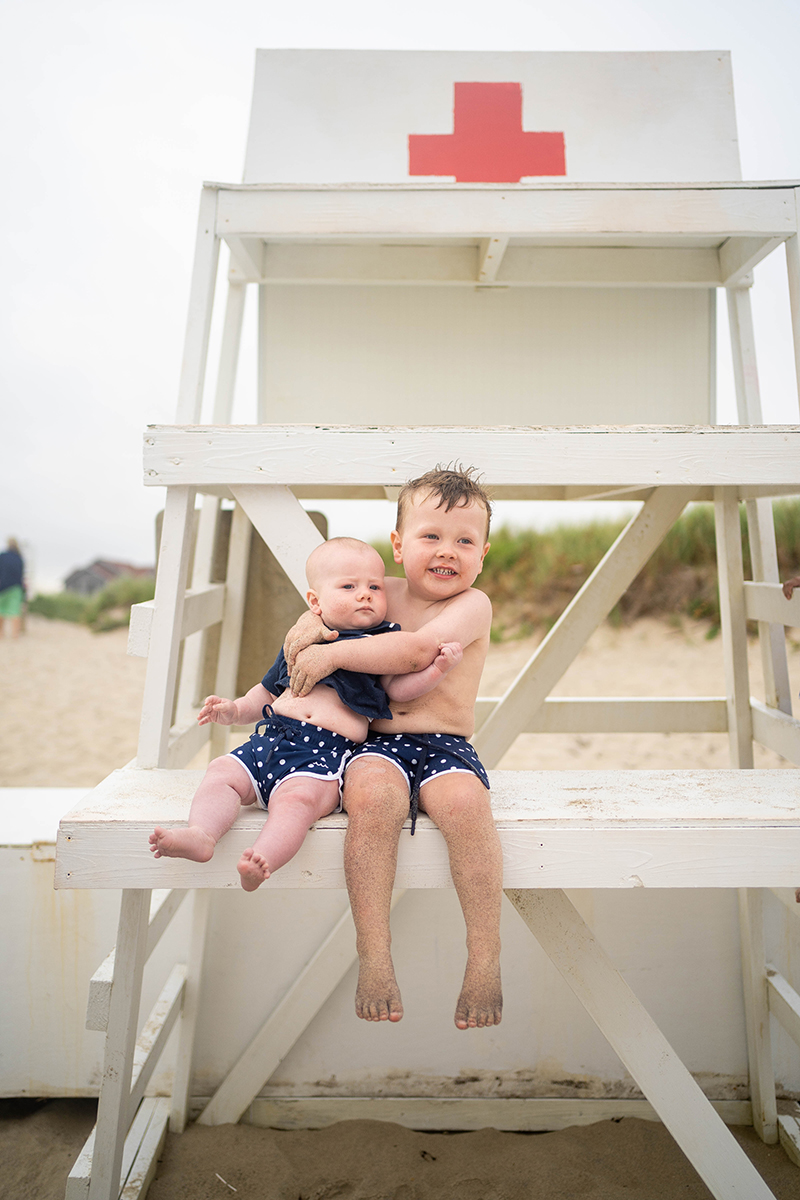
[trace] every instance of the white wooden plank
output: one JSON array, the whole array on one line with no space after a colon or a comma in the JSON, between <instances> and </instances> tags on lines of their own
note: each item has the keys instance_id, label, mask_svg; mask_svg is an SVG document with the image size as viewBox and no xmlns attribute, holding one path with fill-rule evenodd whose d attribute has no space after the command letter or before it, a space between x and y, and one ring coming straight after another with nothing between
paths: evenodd
<instances>
[{"instance_id":1,"label":"white wooden plank","mask_svg":"<svg viewBox=\"0 0 800 1200\"><path fill-rule=\"evenodd\" d=\"M764 1142L774 1144L777 1140L777 1116L766 979L763 918L763 895L762 890L739 888L739 910L743 987L747 1036L750 1094L754 1127Z\"/></svg>"},{"instance_id":2,"label":"white wooden plank","mask_svg":"<svg viewBox=\"0 0 800 1200\"><path fill-rule=\"evenodd\" d=\"M305 564L310 554L324 539L303 507L287 487L242 485L232 488L234 496L301 596L304 600L308 589L305 571Z\"/></svg>"},{"instance_id":3,"label":"white wooden plank","mask_svg":"<svg viewBox=\"0 0 800 1200\"><path fill-rule=\"evenodd\" d=\"M129 1122L133 1119L169 1036L180 1013L186 976L185 964L176 964L172 969L137 1039L134 1054L130 1096L127 1108Z\"/></svg>"},{"instance_id":4,"label":"white wooden plank","mask_svg":"<svg viewBox=\"0 0 800 1200\"><path fill-rule=\"evenodd\" d=\"M491 772L495 818L503 850L507 886L611 887L796 886L800 836L800 780L793 771L734 772L725 770L704 772L680 771ZM259 815L242 812L209 864L193 864L180 860L154 860L147 850L147 836L156 822L167 825L184 822L202 771L118 771L61 822L56 867L56 886L116 888L137 881L160 887L238 887L235 863L261 826ZM269 887L343 888L342 851L347 819L340 815L317 822L295 859L272 878ZM401 838L397 887L451 887L445 846L436 828L421 817L415 839Z\"/></svg>"},{"instance_id":5,"label":"white wooden plank","mask_svg":"<svg viewBox=\"0 0 800 1200\"><path fill-rule=\"evenodd\" d=\"M495 282L509 242L508 236L494 235L481 241L479 249L479 260L477 276L478 284L490 284Z\"/></svg>"},{"instance_id":6,"label":"white wooden plank","mask_svg":"<svg viewBox=\"0 0 800 1200\"><path fill-rule=\"evenodd\" d=\"M795 1043L800 1047L800 995L782 975L772 968L768 967L766 972L767 996L769 1010L776 1018Z\"/></svg>"},{"instance_id":7,"label":"white wooden plank","mask_svg":"<svg viewBox=\"0 0 800 1200\"><path fill-rule=\"evenodd\" d=\"M205 635L191 624L187 627L187 608L191 611L187 600L190 594L204 592L211 585L211 575L218 522L221 505L217 497L203 496L197 520L190 591L184 601L184 622L181 632L183 639L175 712L178 724L186 724L186 715L199 705L204 658ZM224 591L219 603L224 605Z\"/></svg>"},{"instance_id":8,"label":"white wooden plank","mask_svg":"<svg viewBox=\"0 0 800 1200\"><path fill-rule=\"evenodd\" d=\"M561 892L511 890L506 893L526 924L629 1070L677 1142L717 1200L765 1200L773 1195L639 1001L609 960L572 904Z\"/></svg>"},{"instance_id":9,"label":"white wooden plank","mask_svg":"<svg viewBox=\"0 0 800 1200\"><path fill-rule=\"evenodd\" d=\"M216 1125L237 1122L258 1092L320 1010L356 960L355 929L349 908L342 916L289 988L217 1090L197 1120L197 1124ZM392 908L398 903L404 892L393 891Z\"/></svg>"},{"instance_id":10,"label":"white wooden plank","mask_svg":"<svg viewBox=\"0 0 800 1200\"><path fill-rule=\"evenodd\" d=\"M800 589L789 600L785 598L780 583L769 583L744 581L745 614L748 619L794 627L800 626Z\"/></svg>"},{"instance_id":11,"label":"white wooden plank","mask_svg":"<svg viewBox=\"0 0 800 1200\"><path fill-rule=\"evenodd\" d=\"M786 240L785 245L792 331L798 397L800 397L800 237L796 234ZM800 188L795 194L798 212L800 216Z\"/></svg>"},{"instance_id":12,"label":"white wooden plank","mask_svg":"<svg viewBox=\"0 0 800 1200\"><path fill-rule=\"evenodd\" d=\"M225 590L224 584L211 584L201 589L190 589L185 594L183 620L180 634L182 639L219 622L222 618ZM129 655L148 657L150 636L156 609L155 600L132 605L127 651ZM213 499L209 497L205 497L206 502Z\"/></svg>"},{"instance_id":13,"label":"white wooden plank","mask_svg":"<svg viewBox=\"0 0 800 1200\"><path fill-rule=\"evenodd\" d=\"M195 890L193 894L192 922L186 975L173 1081L173 1089L169 1117L170 1130L174 1133L183 1133L187 1120L192 1068L192 1061L199 1006L199 996L211 902L211 892Z\"/></svg>"},{"instance_id":14,"label":"white wooden plank","mask_svg":"<svg viewBox=\"0 0 800 1200\"><path fill-rule=\"evenodd\" d=\"M220 187L217 208L217 231L220 237L261 235L275 238L368 237L377 235L395 237L479 236L481 231L512 236L577 237L588 235L609 241L623 233L680 237L707 235L719 237L756 235L786 237L797 231L797 218L792 189L779 187L752 189L732 188L593 188L517 185L513 188L494 185L448 187L439 183L433 186L281 186Z\"/></svg>"},{"instance_id":15,"label":"white wooden plank","mask_svg":"<svg viewBox=\"0 0 800 1200\"><path fill-rule=\"evenodd\" d=\"M527 718L523 732L548 733L614 733L725 732L727 728L727 709L725 699L712 697L657 698L653 697L593 697L589 698L547 697L542 705ZM475 708L477 730L501 701L501 697L478 697Z\"/></svg>"},{"instance_id":16,"label":"white wooden plank","mask_svg":"<svg viewBox=\"0 0 800 1200\"><path fill-rule=\"evenodd\" d=\"M141 1106L148 1105L150 1115L147 1126L121 1192L119 1200L139 1200L144 1197L156 1174L159 1158L165 1142L169 1115L169 1102L163 1098L154 1098L149 1105L146 1099Z\"/></svg>"},{"instance_id":17,"label":"white wooden plank","mask_svg":"<svg viewBox=\"0 0 800 1200\"><path fill-rule=\"evenodd\" d=\"M150 649L143 697L137 760L140 766L146 768L165 765L176 685L178 660L190 549L194 504L194 489L186 487L168 488L163 521L155 598L156 612L151 630Z\"/></svg>"},{"instance_id":18,"label":"white wooden plank","mask_svg":"<svg viewBox=\"0 0 800 1200\"><path fill-rule=\"evenodd\" d=\"M592 633L603 621L655 550L693 495L687 491L658 489L632 519L575 596L504 695L500 704L482 726L474 741L477 752L486 765L494 768L524 728L528 714L535 712L575 658Z\"/></svg>"},{"instance_id":19,"label":"white wooden plank","mask_svg":"<svg viewBox=\"0 0 800 1200\"><path fill-rule=\"evenodd\" d=\"M774 238L732 237L719 247L720 283L728 288L738 286L749 275L753 268L779 246L784 239Z\"/></svg>"},{"instance_id":20,"label":"white wooden plank","mask_svg":"<svg viewBox=\"0 0 800 1200\"><path fill-rule=\"evenodd\" d=\"M474 286L479 262L479 252L476 244L439 246L410 245L336 244L271 243L266 247L264 281L271 283L330 283L334 284L387 282L396 285L406 283L460 284Z\"/></svg>"},{"instance_id":21,"label":"white wooden plank","mask_svg":"<svg viewBox=\"0 0 800 1200\"><path fill-rule=\"evenodd\" d=\"M727 700L729 742L731 766L739 768L753 768L752 732L747 651L747 637L744 612L743 570L738 501L730 489L719 489L718 497L715 501L715 521L721 620Z\"/></svg>"},{"instance_id":22,"label":"white wooden plank","mask_svg":"<svg viewBox=\"0 0 800 1200\"><path fill-rule=\"evenodd\" d=\"M112 990L99 1099L95 1140L88 1200L117 1200L125 1140L130 1124L128 1107L146 948L150 893L147 889L123 890L116 948L115 983Z\"/></svg>"},{"instance_id":23,"label":"white wooden plank","mask_svg":"<svg viewBox=\"0 0 800 1200\"><path fill-rule=\"evenodd\" d=\"M226 573L226 591L224 612L220 637L215 683L215 694L233 699L236 695L238 670L246 596L251 536L251 524L241 506L237 504L234 510L231 525ZM204 727L209 729L210 754L213 759L227 751L227 727L215 724Z\"/></svg>"},{"instance_id":24,"label":"white wooden plank","mask_svg":"<svg viewBox=\"0 0 800 1200\"><path fill-rule=\"evenodd\" d=\"M212 419L215 424L229 424L231 416L237 375L246 297L246 285L230 280L228 289L220 350L220 356Z\"/></svg>"},{"instance_id":25,"label":"white wooden plank","mask_svg":"<svg viewBox=\"0 0 800 1200\"><path fill-rule=\"evenodd\" d=\"M214 187L204 187L201 196L195 251L176 416L176 421L195 423L200 420L218 259L219 241L215 233L217 193Z\"/></svg>"},{"instance_id":26,"label":"white wooden plank","mask_svg":"<svg viewBox=\"0 0 800 1200\"><path fill-rule=\"evenodd\" d=\"M381 1120L417 1130L477 1130L487 1128L525 1132L543 1132L623 1118L658 1121L659 1116L647 1100L528 1098L524 1099L439 1097L372 1097L256 1097L242 1118L242 1123L287 1130L323 1128L343 1120ZM731 1125L751 1125L752 1121L749 1101L709 1101L724 1123Z\"/></svg>"},{"instance_id":27,"label":"white wooden plank","mask_svg":"<svg viewBox=\"0 0 800 1200\"><path fill-rule=\"evenodd\" d=\"M152 426L145 435L145 483L149 485L181 484L239 487L246 484L304 486L392 486L422 473L441 457L442 437L446 436L450 453L464 461L479 463L491 485L532 486L671 486L800 487L800 431L795 427L772 426L755 429L731 427L653 427L637 429L594 427L590 429L415 427L358 428L351 426L310 426L194 427Z\"/></svg>"},{"instance_id":28,"label":"white wooden plank","mask_svg":"<svg viewBox=\"0 0 800 1200\"><path fill-rule=\"evenodd\" d=\"M800 1167L800 1122L793 1116L786 1114L781 1114L778 1118L778 1127L780 1143L785 1152L794 1165Z\"/></svg>"},{"instance_id":29,"label":"white wooden plank","mask_svg":"<svg viewBox=\"0 0 800 1200\"><path fill-rule=\"evenodd\" d=\"M800 721L775 708L771 708L751 698L751 714L753 737L762 745L774 751L796 765L800 766Z\"/></svg>"},{"instance_id":30,"label":"white wooden plank","mask_svg":"<svg viewBox=\"0 0 800 1200\"><path fill-rule=\"evenodd\" d=\"M590 287L673 286L716 287L720 282L719 259L716 250L710 247L677 249L644 247L570 246L520 246L510 243L496 280L506 286L567 286Z\"/></svg>"},{"instance_id":31,"label":"white wooden plank","mask_svg":"<svg viewBox=\"0 0 800 1200\"><path fill-rule=\"evenodd\" d=\"M758 628L766 702L768 706L791 715L792 707L784 625L782 621L774 623L759 622ZM753 580L777 586L780 580L772 502L767 499L753 499L746 502Z\"/></svg>"},{"instance_id":32,"label":"white wooden plank","mask_svg":"<svg viewBox=\"0 0 800 1200\"><path fill-rule=\"evenodd\" d=\"M154 1116L163 1105L163 1101L156 1098L148 1098L143 1100L126 1136L121 1169L121 1181L127 1180ZM95 1126L86 1142L67 1179L65 1200L87 1200L89 1193L89 1187L96 1132Z\"/></svg>"}]
</instances>

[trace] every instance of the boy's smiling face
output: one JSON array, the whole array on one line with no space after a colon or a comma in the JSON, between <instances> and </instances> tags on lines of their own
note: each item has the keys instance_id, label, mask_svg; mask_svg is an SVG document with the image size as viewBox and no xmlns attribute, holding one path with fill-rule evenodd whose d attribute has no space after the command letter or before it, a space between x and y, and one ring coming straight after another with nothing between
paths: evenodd
<instances>
[{"instance_id":1,"label":"boy's smiling face","mask_svg":"<svg viewBox=\"0 0 800 1200\"><path fill-rule=\"evenodd\" d=\"M470 588L480 572L490 544L486 541L487 511L478 504L458 505L447 511L437 495L427 495L410 501L404 513L401 530L391 533L395 561L403 564L407 580L431 599L446 599Z\"/></svg>"}]
</instances>

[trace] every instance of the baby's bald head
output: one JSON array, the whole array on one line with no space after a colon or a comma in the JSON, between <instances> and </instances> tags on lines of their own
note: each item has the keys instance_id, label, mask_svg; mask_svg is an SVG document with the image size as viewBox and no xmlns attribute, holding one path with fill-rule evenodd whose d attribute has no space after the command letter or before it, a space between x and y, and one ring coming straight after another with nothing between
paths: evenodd
<instances>
[{"instance_id":1,"label":"baby's bald head","mask_svg":"<svg viewBox=\"0 0 800 1200\"><path fill-rule=\"evenodd\" d=\"M349 537L335 537L324 542L313 550L306 563L306 575L309 585L314 591L318 591L321 584L335 574L347 574L350 566L360 565L366 566L372 571L381 575L385 573L383 561L377 551L371 546L361 540Z\"/></svg>"}]
</instances>

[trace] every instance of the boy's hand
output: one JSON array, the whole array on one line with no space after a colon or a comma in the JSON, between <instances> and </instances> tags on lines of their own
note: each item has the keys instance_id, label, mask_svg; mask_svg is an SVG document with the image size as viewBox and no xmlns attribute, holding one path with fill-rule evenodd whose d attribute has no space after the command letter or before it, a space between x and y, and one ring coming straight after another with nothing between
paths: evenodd
<instances>
[{"instance_id":1,"label":"boy's hand","mask_svg":"<svg viewBox=\"0 0 800 1200\"><path fill-rule=\"evenodd\" d=\"M329 675L334 668L324 645L312 645L300 651L296 658L294 666L291 672L290 683L292 696L301 697L306 696L319 681Z\"/></svg>"},{"instance_id":2,"label":"boy's hand","mask_svg":"<svg viewBox=\"0 0 800 1200\"><path fill-rule=\"evenodd\" d=\"M440 644L439 653L432 665L438 669L444 675L453 669L463 659L463 649L461 643L454 641Z\"/></svg>"},{"instance_id":3,"label":"boy's hand","mask_svg":"<svg viewBox=\"0 0 800 1200\"><path fill-rule=\"evenodd\" d=\"M800 576L795 576L783 583L782 588L784 596L790 600L792 597L793 592L795 588L800 587Z\"/></svg>"},{"instance_id":4,"label":"boy's hand","mask_svg":"<svg viewBox=\"0 0 800 1200\"><path fill-rule=\"evenodd\" d=\"M303 614L288 632L284 642L284 654L289 672L293 672L298 654L307 648L316 644L333 641L338 637L338 631L329 629L317 615L309 611Z\"/></svg>"},{"instance_id":5,"label":"boy's hand","mask_svg":"<svg viewBox=\"0 0 800 1200\"><path fill-rule=\"evenodd\" d=\"M207 697L197 719L199 724L216 723L223 725L231 725L237 723L238 711L236 702L228 699L213 695Z\"/></svg>"}]
</instances>

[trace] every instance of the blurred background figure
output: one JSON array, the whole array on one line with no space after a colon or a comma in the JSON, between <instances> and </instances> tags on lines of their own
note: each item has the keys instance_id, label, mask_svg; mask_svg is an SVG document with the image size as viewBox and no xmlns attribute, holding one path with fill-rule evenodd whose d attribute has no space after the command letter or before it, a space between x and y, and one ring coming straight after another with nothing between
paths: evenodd
<instances>
[{"instance_id":1,"label":"blurred background figure","mask_svg":"<svg viewBox=\"0 0 800 1200\"><path fill-rule=\"evenodd\" d=\"M7 543L7 549L0 553L0 637L4 634L5 623L8 621L12 638L19 637L22 627L22 614L25 597L24 574L24 564L17 541L10 536Z\"/></svg>"}]
</instances>

